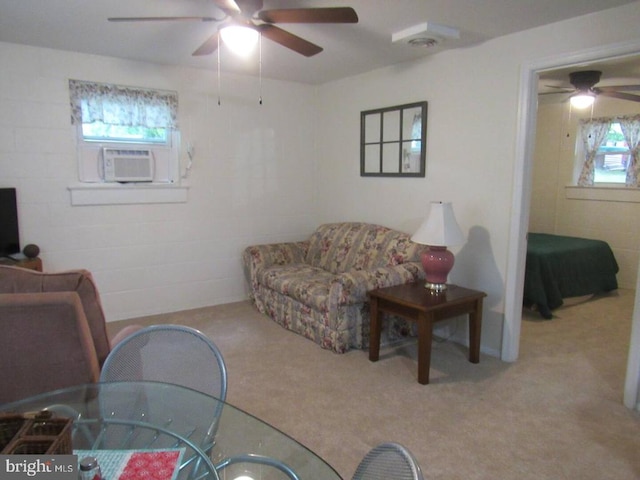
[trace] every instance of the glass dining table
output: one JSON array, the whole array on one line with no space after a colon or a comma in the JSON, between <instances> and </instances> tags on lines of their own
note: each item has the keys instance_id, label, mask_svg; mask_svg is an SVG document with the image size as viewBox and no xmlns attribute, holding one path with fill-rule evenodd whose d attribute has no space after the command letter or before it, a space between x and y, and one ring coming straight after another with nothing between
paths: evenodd
<instances>
[{"instance_id":1,"label":"glass dining table","mask_svg":"<svg viewBox=\"0 0 640 480\"><path fill-rule=\"evenodd\" d=\"M181 479L264 480L272 479L309 480L341 480L339 474L325 461L306 447L269 424L230 404L200 392L176 385L156 382L112 382L81 385L42 394L0 406L0 413L15 413L31 415L44 411L52 412L53 418L69 418L73 419L71 443L75 454L79 457L88 455L95 456L101 464L105 480L117 480L123 468L114 458L130 458L132 452L142 453L175 452L178 460L173 478ZM105 468L117 469L105 473Z\"/></svg>"}]
</instances>

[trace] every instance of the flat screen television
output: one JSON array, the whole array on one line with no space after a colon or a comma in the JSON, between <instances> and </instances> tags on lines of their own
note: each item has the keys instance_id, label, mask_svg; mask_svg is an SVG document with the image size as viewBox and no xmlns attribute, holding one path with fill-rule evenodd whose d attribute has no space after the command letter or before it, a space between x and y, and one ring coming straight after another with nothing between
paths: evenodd
<instances>
[{"instance_id":1,"label":"flat screen television","mask_svg":"<svg viewBox=\"0 0 640 480\"><path fill-rule=\"evenodd\" d=\"M20 248L16 192L16 188L0 188L0 257L6 257L20 252Z\"/></svg>"}]
</instances>

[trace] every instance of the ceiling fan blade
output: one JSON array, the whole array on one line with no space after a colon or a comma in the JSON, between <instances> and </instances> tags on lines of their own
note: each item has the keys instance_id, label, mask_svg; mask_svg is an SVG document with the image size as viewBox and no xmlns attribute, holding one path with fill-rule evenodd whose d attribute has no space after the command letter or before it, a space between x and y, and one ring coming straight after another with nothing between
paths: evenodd
<instances>
[{"instance_id":1,"label":"ceiling fan blade","mask_svg":"<svg viewBox=\"0 0 640 480\"><path fill-rule=\"evenodd\" d=\"M108 21L113 22L134 22L157 21L197 21L210 22L219 21L223 20L213 17L207 17L185 16L175 16L171 17L112 17L108 18Z\"/></svg>"},{"instance_id":2,"label":"ceiling fan blade","mask_svg":"<svg viewBox=\"0 0 640 480\"><path fill-rule=\"evenodd\" d=\"M547 88L556 89L559 91L557 92L549 92L551 93L574 92L575 90L574 88L568 87L559 86L551 85L543 85Z\"/></svg>"},{"instance_id":3,"label":"ceiling fan blade","mask_svg":"<svg viewBox=\"0 0 640 480\"><path fill-rule=\"evenodd\" d=\"M632 94L620 92L608 91L599 91L598 94L603 96L636 102L640 102L640 96Z\"/></svg>"},{"instance_id":4,"label":"ceiling fan blade","mask_svg":"<svg viewBox=\"0 0 640 480\"><path fill-rule=\"evenodd\" d=\"M257 30L266 38L307 57L310 57L323 51L323 48L286 31L270 24L256 25Z\"/></svg>"},{"instance_id":5,"label":"ceiling fan blade","mask_svg":"<svg viewBox=\"0 0 640 480\"><path fill-rule=\"evenodd\" d=\"M213 0L216 6L225 12L227 15L240 13L241 10L237 3L233 0Z\"/></svg>"},{"instance_id":6,"label":"ceiling fan blade","mask_svg":"<svg viewBox=\"0 0 640 480\"><path fill-rule=\"evenodd\" d=\"M251 18L255 13L263 8L263 0L235 0L240 9L241 14L246 18Z\"/></svg>"},{"instance_id":7,"label":"ceiling fan blade","mask_svg":"<svg viewBox=\"0 0 640 480\"><path fill-rule=\"evenodd\" d=\"M214 52L218 48L219 40L219 35L217 31L216 33L209 37L197 50L193 52L192 56L197 56L208 55Z\"/></svg>"},{"instance_id":8,"label":"ceiling fan blade","mask_svg":"<svg viewBox=\"0 0 640 480\"><path fill-rule=\"evenodd\" d=\"M603 92L616 91L624 90L633 91L640 91L640 85L617 85L613 86L608 86L598 87L599 90Z\"/></svg>"},{"instance_id":9,"label":"ceiling fan blade","mask_svg":"<svg viewBox=\"0 0 640 480\"><path fill-rule=\"evenodd\" d=\"M321 8L279 9L259 11L258 17L263 21L269 23L358 23L358 17L354 9L350 7L330 7L328 8Z\"/></svg>"},{"instance_id":10,"label":"ceiling fan blade","mask_svg":"<svg viewBox=\"0 0 640 480\"><path fill-rule=\"evenodd\" d=\"M569 94L573 92L573 90L567 90L565 91L557 91L543 92L539 92L538 95L564 95Z\"/></svg>"}]
</instances>

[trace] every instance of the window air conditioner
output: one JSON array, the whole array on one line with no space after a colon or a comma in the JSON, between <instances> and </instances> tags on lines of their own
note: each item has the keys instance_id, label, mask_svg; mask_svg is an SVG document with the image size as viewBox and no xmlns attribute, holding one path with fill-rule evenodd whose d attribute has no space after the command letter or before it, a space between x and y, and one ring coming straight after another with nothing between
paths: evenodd
<instances>
[{"instance_id":1,"label":"window air conditioner","mask_svg":"<svg viewBox=\"0 0 640 480\"><path fill-rule=\"evenodd\" d=\"M149 182L153 181L154 173L154 159L151 149L113 148L103 148L103 177L105 182Z\"/></svg>"}]
</instances>

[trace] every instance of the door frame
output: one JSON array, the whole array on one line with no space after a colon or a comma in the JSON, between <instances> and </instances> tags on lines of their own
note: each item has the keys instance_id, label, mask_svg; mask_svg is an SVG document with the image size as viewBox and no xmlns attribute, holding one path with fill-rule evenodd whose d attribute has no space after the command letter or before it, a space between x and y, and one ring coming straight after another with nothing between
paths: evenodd
<instances>
[{"instance_id":1,"label":"door frame","mask_svg":"<svg viewBox=\"0 0 640 480\"><path fill-rule=\"evenodd\" d=\"M637 55L640 50L640 40L630 42L618 43L596 48L529 61L521 66L517 121L515 160L509 238L506 278L505 295L505 318L502 339L501 360L513 363L518 358L522 316L522 306L527 237L532 186L532 172L537 114L537 88L538 72L626 56ZM640 391L640 340L640 326L640 303L639 290L637 287L632 324L632 330L624 393L624 404L629 408L637 408L638 398Z\"/></svg>"}]
</instances>

